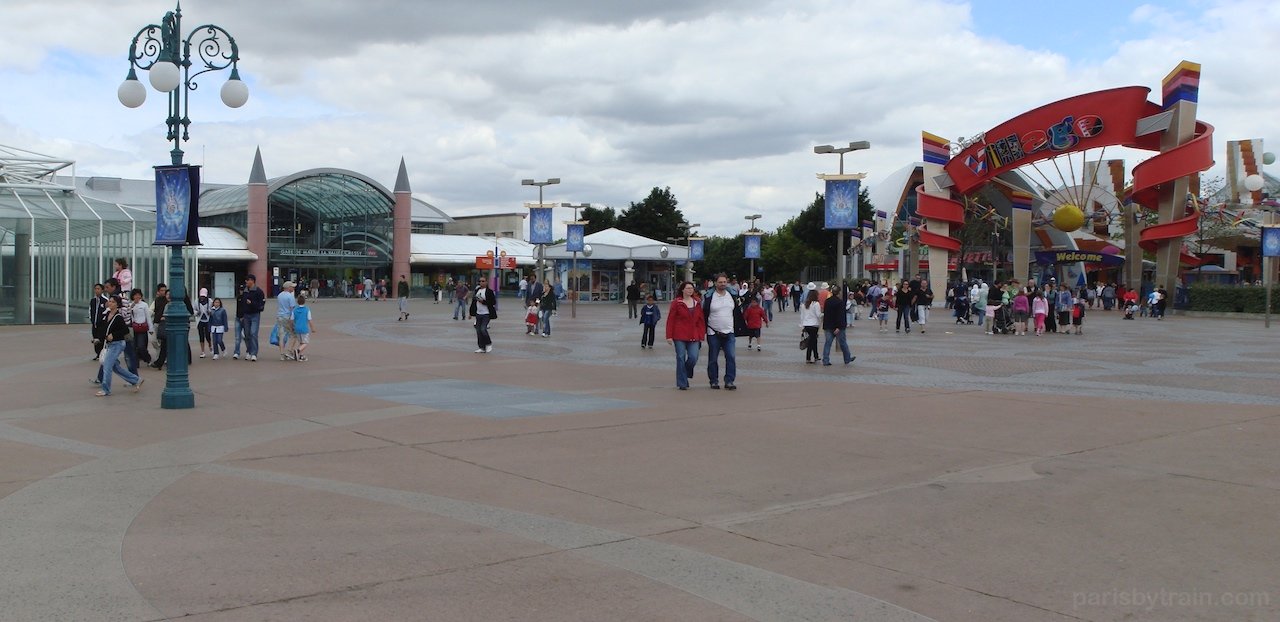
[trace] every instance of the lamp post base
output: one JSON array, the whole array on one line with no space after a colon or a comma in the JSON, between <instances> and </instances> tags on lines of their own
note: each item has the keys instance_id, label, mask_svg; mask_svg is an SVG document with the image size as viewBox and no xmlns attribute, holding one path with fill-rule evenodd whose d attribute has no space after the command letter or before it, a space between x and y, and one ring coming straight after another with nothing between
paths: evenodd
<instances>
[{"instance_id":1,"label":"lamp post base","mask_svg":"<svg viewBox=\"0 0 1280 622\"><path fill-rule=\"evenodd\" d=\"M189 409L195 406L194 394L189 383L189 329L190 315L186 307L185 268L182 246L173 246L170 259L169 278L171 299L165 310L165 330L167 338L166 386L161 396L161 407L165 409Z\"/></svg>"}]
</instances>

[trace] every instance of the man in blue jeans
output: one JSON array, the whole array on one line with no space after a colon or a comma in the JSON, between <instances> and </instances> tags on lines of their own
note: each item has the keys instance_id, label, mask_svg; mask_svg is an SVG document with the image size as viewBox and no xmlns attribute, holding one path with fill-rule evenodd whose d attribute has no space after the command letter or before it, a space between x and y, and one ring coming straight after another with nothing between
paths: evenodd
<instances>
[{"instance_id":1,"label":"man in blue jeans","mask_svg":"<svg viewBox=\"0 0 1280 622\"><path fill-rule=\"evenodd\" d=\"M720 352L724 351L725 361L724 389L735 390L736 368L735 343L735 332L738 327L746 327L737 296L728 290L728 280L726 275L722 273L717 275L714 288L704 299L703 304L704 317L706 318L708 351L707 368L711 389L721 389L718 360Z\"/></svg>"},{"instance_id":2,"label":"man in blue jeans","mask_svg":"<svg viewBox=\"0 0 1280 622\"><path fill-rule=\"evenodd\" d=\"M453 320L457 321L466 319L468 315L467 301L470 290L465 280L459 278L454 293L454 303Z\"/></svg>"},{"instance_id":3,"label":"man in blue jeans","mask_svg":"<svg viewBox=\"0 0 1280 622\"><path fill-rule=\"evenodd\" d=\"M257 287L255 275L249 274L245 280L245 288L237 302L238 306L243 306L244 312L241 328L244 332L244 338L246 349L245 361L256 361L258 353L258 339L260 324L260 316L265 307L265 293Z\"/></svg>"},{"instance_id":4,"label":"man in blue jeans","mask_svg":"<svg viewBox=\"0 0 1280 622\"><path fill-rule=\"evenodd\" d=\"M845 311L845 303L842 296L844 288L840 287L834 287L824 304L822 321L825 337L822 355L823 366L831 366L830 354L833 341L837 342L844 357L845 365L852 363L855 357L851 356L846 335L848 323Z\"/></svg>"}]
</instances>

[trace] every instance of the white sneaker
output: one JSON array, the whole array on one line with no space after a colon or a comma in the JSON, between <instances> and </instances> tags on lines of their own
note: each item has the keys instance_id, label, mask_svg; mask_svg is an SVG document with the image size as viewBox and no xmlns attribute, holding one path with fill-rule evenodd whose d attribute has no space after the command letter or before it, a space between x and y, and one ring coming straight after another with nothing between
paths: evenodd
<instances>
[{"instance_id":1,"label":"white sneaker","mask_svg":"<svg viewBox=\"0 0 1280 622\"><path fill-rule=\"evenodd\" d=\"M213 360L217 360L219 359L219 355L218 354L214 354L212 357Z\"/></svg>"},{"instance_id":2,"label":"white sneaker","mask_svg":"<svg viewBox=\"0 0 1280 622\"><path fill-rule=\"evenodd\" d=\"M543 333L542 332L541 337L546 338L550 337L548 333Z\"/></svg>"},{"instance_id":3,"label":"white sneaker","mask_svg":"<svg viewBox=\"0 0 1280 622\"><path fill-rule=\"evenodd\" d=\"M756 348L757 352L762 351L762 350L761 346L757 345Z\"/></svg>"},{"instance_id":4,"label":"white sneaker","mask_svg":"<svg viewBox=\"0 0 1280 622\"><path fill-rule=\"evenodd\" d=\"M476 353L484 353L486 352L485 348L479 348L474 351Z\"/></svg>"},{"instance_id":5,"label":"white sneaker","mask_svg":"<svg viewBox=\"0 0 1280 622\"><path fill-rule=\"evenodd\" d=\"M199 358L206 358L206 353L202 352L199 356Z\"/></svg>"},{"instance_id":6,"label":"white sneaker","mask_svg":"<svg viewBox=\"0 0 1280 622\"><path fill-rule=\"evenodd\" d=\"M250 355L247 359L247 360L255 362L257 361L257 356L255 355Z\"/></svg>"},{"instance_id":7,"label":"white sneaker","mask_svg":"<svg viewBox=\"0 0 1280 622\"><path fill-rule=\"evenodd\" d=\"M239 359L240 357L238 353L237 354L233 354L233 359Z\"/></svg>"},{"instance_id":8,"label":"white sneaker","mask_svg":"<svg viewBox=\"0 0 1280 622\"><path fill-rule=\"evenodd\" d=\"M493 348L492 344L487 346L484 349L485 353L492 352Z\"/></svg>"}]
</instances>

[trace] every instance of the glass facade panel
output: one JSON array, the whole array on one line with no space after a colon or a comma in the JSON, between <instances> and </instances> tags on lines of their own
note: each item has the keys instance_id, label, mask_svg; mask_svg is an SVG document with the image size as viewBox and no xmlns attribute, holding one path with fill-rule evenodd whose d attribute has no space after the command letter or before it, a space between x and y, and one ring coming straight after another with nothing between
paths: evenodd
<instances>
[{"instance_id":1,"label":"glass facade panel","mask_svg":"<svg viewBox=\"0 0 1280 622\"><path fill-rule=\"evenodd\" d=\"M87 323L88 305L94 283L101 283L111 276L113 258L124 258L129 262L136 286L148 292L166 277L168 248L151 246L155 231L154 213L85 198L71 192L11 189L0 190L0 324L63 323Z\"/></svg>"}]
</instances>

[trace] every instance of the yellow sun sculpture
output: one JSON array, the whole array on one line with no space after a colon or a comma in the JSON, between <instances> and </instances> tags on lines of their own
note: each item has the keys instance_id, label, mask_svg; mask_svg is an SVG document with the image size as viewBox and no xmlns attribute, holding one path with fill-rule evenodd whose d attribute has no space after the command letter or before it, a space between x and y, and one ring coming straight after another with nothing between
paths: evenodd
<instances>
[{"instance_id":1,"label":"yellow sun sculpture","mask_svg":"<svg viewBox=\"0 0 1280 622\"><path fill-rule=\"evenodd\" d=\"M1071 204L1063 204L1056 209L1053 214L1052 220L1055 227L1064 232L1069 232L1077 230L1084 224L1085 216L1083 212L1078 206Z\"/></svg>"}]
</instances>

